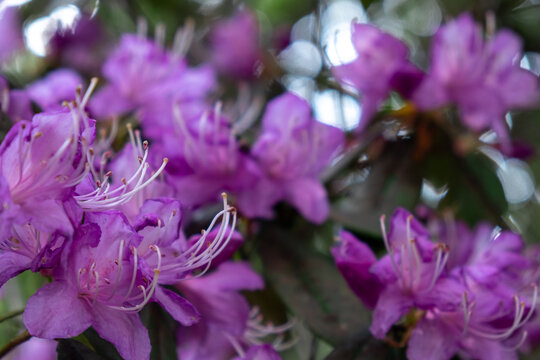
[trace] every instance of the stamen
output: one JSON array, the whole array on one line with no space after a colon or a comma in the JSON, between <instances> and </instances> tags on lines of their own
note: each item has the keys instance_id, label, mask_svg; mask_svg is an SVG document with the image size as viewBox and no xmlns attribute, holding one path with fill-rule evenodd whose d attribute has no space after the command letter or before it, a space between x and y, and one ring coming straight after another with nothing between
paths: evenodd
<instances>
[{"instance_id":1,"label":"stamen","mask_svg":"<svg viewBox=\"0 0 540 360\"><path fill-rule=\"evenodd\" d=\"M380 223L383 239L383 241L390 258L393 270L397 278L402 280L402 276L400 272L398 270L397 265L394 259L394 255L389 243L386 230L385 223L385 216L383 213L380 218Z\"/></svg>"}]
</instances>

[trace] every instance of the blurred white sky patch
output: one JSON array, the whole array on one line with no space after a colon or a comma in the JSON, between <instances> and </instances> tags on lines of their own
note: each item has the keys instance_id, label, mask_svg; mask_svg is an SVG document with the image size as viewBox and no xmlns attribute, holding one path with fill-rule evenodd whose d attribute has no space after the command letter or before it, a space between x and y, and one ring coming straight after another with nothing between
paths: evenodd
<instances>
[{"instance_id":1,"label":"blurred white sky patch","mask_svg":"<svg viewBox=\"0 0 540 360\"><path fill-rule=\"evenodd\" d=\"M522 203L530 199L535 193L535 183L528 164L518 159L506 159L498 150L488 146L483 146L479 149L496 164L497 168L496 173L503 188L506 199L509 203L516 204Z\"/></svg>"},{"instance_id":2,"label":"blurred white sky patch","mask_svg":"<svg viewBox=\"0 0 540 360\"><path fill-rule=\"evenodd\" d=\"M338 65L353 61L356 57L356 52L351 40L351 23L354 20L360 23L367 23L367 17L366 13L360 2L347 0L339 0L331 2L322 14L321 23L321 44L326 53L327 59L325 59L331 63L327 65Z\"/></svg>"},{"instance_id":3,"label":"blurred white sky patch","mask_svg":"<svg viewBox=\"0 0 540 360\"><path fill-rule=\"evenodd\" d=\"M314 93L312 100L312 105L314 110L314 114L317 120L326 124L340 128L346 131L350 131L358 126L361 113L361 109L356 99L348 95L341 94L336 90L326 90Z\"/></svg>"},{"instance_id":4,"label":"blurred white sky patch","mask_svg":"<svg viewBox=\"0 0 540 360\"><path fill-rule=\"evenodd\" d=\"M20 6L32 0L0 0L0 14L7 8L13 6Z\"/></svg>"},{"instance_id":5,"label":"blurred white sky patch","mask_svg":"<svg viewBox=\"0 0 540 360\"><path fill-rule=\"evenodd\" d=\"M298 40L293 42L279 54L279 64L288 72L297 75L311 77L316 77L322 69L322 58L316 45L309 41L303 40Z\"/></svg>"},{"instance_id":6,"label":"blurred white sky patch","mask_svg":"<svg viewBox=\"0 0 540 360\"><path fill-rule=\"evenodd\" d=\"M25 26L24 33L26 45L29 50L36 55L42 57L46 55L48 44L53 35L58 31L68 31L72 29L80 18L81 13L78 7L71 4L58 7L51 12L48 16L38 18L30 22Z\"/></svg>"},{"instance_id":7,"label":"blurred white sky patch","mask_svg":"<svg viewBox=\"0 0 540 360\"><path fill-rule=\"evenodd\" d=\"M432 208L436 208L441 200L447 195L448 191L448 187L444 186L439 188L435 187L429 180L423 179L422 183L421 194L421 198L424 203L428 206Z\"/></svg>"}]
</instances>

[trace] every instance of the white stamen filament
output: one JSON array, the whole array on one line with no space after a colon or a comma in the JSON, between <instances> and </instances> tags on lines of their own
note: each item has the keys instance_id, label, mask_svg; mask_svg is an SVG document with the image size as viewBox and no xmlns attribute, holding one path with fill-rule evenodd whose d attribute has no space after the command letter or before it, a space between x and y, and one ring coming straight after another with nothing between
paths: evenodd
<instances>
[{"instance_id":1,"label":"white stamen filament","mask_svg":"<svg viewBox=\"0 0 540 360\"><path fill-rule=\"evenodd\" d=\"M381 232L382 230L383 241L390 258L393 270L395 274L398 279L399 280L403 281L401 273L398 269L397 265L394 259L394 255L389 243L386 230L385 223L385 215L381 215L380 220Z\"/></svg>"},{"instance_id":2,"label":"white stamen filament","mask_svg":"<svg viewBox=\"0 0 540 360\"><path fill-rule=\"evenodd\" d=\"M535 310L538 299L538 289L536 284L533 284L533 297L530 308L526 316L525 313L525 302L520 302L517 295L513 297L515 305L514 314L514 319L511 326L506 329L502 329L498 331L493 331L493 329L485 329L479 326L474 326L469 322L472 312L472 306L468 307L468 311L464 313L464 318L467 325L467 331L477 336L491 340L499 340L499 341L507 339L529 321ZM466 298L464 301L465 305L463 305L464 309L467 309Z\"/></svg>"}]
</instances>

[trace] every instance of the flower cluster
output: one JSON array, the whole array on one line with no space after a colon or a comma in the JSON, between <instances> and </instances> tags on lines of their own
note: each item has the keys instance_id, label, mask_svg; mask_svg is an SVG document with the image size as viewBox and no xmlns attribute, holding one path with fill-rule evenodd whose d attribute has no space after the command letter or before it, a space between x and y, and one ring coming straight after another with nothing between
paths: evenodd
<instances>
[{"instance_id":1,"label":"flower cluster","mask_svg":"<svg viewBox=\"0 0 540 360\"><path fill-rule=\"evenodd\" d=\"M135 35L125 35L105 63L103 72L110 83L101 89L90 102L90 112L99 119L105 120L112 116L132 111L139 111L143 131L152 141L156 153L171 160L165 171L184 209L192 209L214 202L223 190L236 196L238 210L247 217L272 218L272 207L283 199L293 205L305 218L319 224L328 218L329 208L326 191L317 177L343 148L344 135L342 130L319 122L314 119L307 101L292 93L286 93L270 101L263 116L261 131L250 150L240 144L240 128L247 119L231 119L224 113L222 102L209 103L206 99L215 86L215 75L212 67L205 65L195 69L188 67L178 51L165 49L154 41ZM239 14L239 26L243 26L245 14Z\"/></svg>"},{"instance_id":2,"label":"flower cluster","mask_svg":"<svg viewBox=\"0 0 540 360\"><path fill-rule=\"evenodd\" d=\"M371 25L352 23L352 41L358 57L353 62L333 67L332 72L339 81L354 88L363 95L362 117L358 130L362 130L376 113L378 105L389 95L390 91L396 91L421 110L433 110L452 103L458 107L462 123L474 131L492 130L496 132L503 147L510 147L507 126L503 117L508 110L530 106L538 97L538 80L536 75L519 67L522 46L520 38L509 30L501 30L486 42L482 37L480 29L469 14L464 14L440 28L432 40L429 70L425 73L409 62L407 46L399 40Z\"/></svg>"},{"instance_id":3,"label":"flower cluster","mask_svg":"<svg viewBox=\"0 0 540 360\"><path fill-rule=\"evenodd\" d=\"M19 349L23 358L38 348L50 354L56 340L87 336L91 327L127 360L149 360L152 352L151 337L140 314L155 313L175 324L169 349L185 360L276 360L297 342L294 320L287 320L298 304L321 305L321 314L342 309L331 302L340 294L318 294L335 287L342 274L351 289L373 313L370 333L390 346L406 347L410 360L448 360L457 355L477 359L516 359L517 350L533 347L540 328L537 320L539 251L527 250L520 235L479 221L473 230L451 216L442 220L429 213L424 224L402 207L394 212L387 232L384 215L381 219L381 234L386 254L378 259L372 247L342 230L334 247L324 241L325 231L353 225L344 199L379 171L378 160L388 155L387 169L401 161L404 154L391 154L407 136L387 136L404 113L411 114L419 145L435 143L441 129L452 135L466 131L460 124L443 122L457 115L465 127L475 132L494 131L505 154L512 148L505 117L509 110L529 107L538 97L538 77L518 65L523 47L520 38L509 30L489 31L485 39L471 15L464 14L440 27L431 41L427 70L419 68L405 43L369 24L352 23L352 44L356 52L356 60L319 71L308 80L317 96L296 93L284 72L297 76L282 63L281 48L265 49L257 12L240 7L229 18L195 28L196 21L188 18L167 46L165 26L158 24L150 38L147 23L140 18L136 33L126 33L108 43L105 28L80 9L74 31L49 30L49 52L41 59L46 65L19 81L6 68L24 50L18 7L0 2L0 66L0 114L5 125L0 131L0 288L25 271L36 273L47 281L28 300L21 320L32 340ZM350 135L337 126L313 100L333 93L343 101L352 91L361 96L360 123ZM338 358L341 350L335 336L348 328L340 316L328 313L328 325L325 319L305 319L300 336L316 339L327 334ZM285 54L308 48L316 56L322 47L311 46L324 36L304 35L304 28L315 28L312 15L298 21ZM307 264L321 254L338 265L334 275L297 273L291 263ZM275 245L283 254L284 270L260 250ZM291 238L314 235L293 246L282 238L269 245L261 243L276 234ZM398 99L401 109L389 112L378 111L388 99ZM379 116L384 117L372 135L358 136ZM266 300L280 308L279 315L266 310ZM282 282L299 295L283 296ZM491 190L480 197L491 209ZM414 174L427 185L431 174ZM214 11L211 5L201 5L201 13ZM325 94L315 87L336 86ZM453 159L465 155L451 148ZM305 281L326 281L323 287ZM287 88L275 91L279 82ZM390 168L383 176L394 176Z\"/></svg>"},{"instance_id":4,"label":"flower cluster","mask_svg":"<svg viewBox=\"0 0 540 360\"><path fill-rule=\"evenodd\" d=\"M464 223L449 221L432 221L433 235L405 209L397 209L391 219L390 226L387 233L384 222L386 218L380 217L384 243L388 253L378 261L371 249L348 232L342 232L337 245L331 250L339 269L351 288L366 305L374 309L370 331L376 338L385 339L392 326L399 323L407 328L402 343L408 343L408 359L451 359L457 352L476 359L515 358L515 353L528 336L525 326L535 313L538 291L533 276L525 276L533 265L524 252L523 242L517 234L491 227L487 224L480 224L471 232Z\"/></svg>"}]
</instances>

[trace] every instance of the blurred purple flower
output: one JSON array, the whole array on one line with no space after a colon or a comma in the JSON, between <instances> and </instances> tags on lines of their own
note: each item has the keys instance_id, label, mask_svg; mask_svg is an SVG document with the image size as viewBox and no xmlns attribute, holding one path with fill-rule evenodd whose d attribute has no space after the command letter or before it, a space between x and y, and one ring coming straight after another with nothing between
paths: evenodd
<instances>
[{"instance_id":1,"label":"blurred purple flower","mask_svg":"<svg viewBox=\"0 0 540 360\"><path fill-rule=\"evenodd\" d=\"M263 118L262 131L250 152L262 170L262 177L255 186L237 194L238 207L247 217L263 217L267 218L272 216L272 207L282 199L294 205L302 215L314 223L320 223L327 219L329 207L326 191L318 176L340 151L344 141L344 134L340 129L320 123L313 118L308 103L293 93L287 93L269 102Z\"/></svg>"},{"instance_id":2,"label":"blurred purple flower","mask_svg":"<svg viewBox=\"0 0 540 360\"><path fill-rule=\"evenodd\" d=\"M18 8L13 6L3 6L0 12L0 34L3 34L0 38L0 64L1 64L10 59L15 52L22 49L24 46L22 34L22 25L19 20L18 12Z\"/></svg>"},{"instance_id":3,"label":"blurred purple flower","mask_svg":"<svg viewBox=\"0 0 540 360\"><path fill-rule=\"evenodd\" d=\"M32 359L49 360L53 360L57 359L57 354L56 350L57 346L57 342L53 340L42 339L34 337L20 345L10 353L7 355L6 360L23 360Z\"/></svg>"},{"instance_id":4,"label":"blurred purple flower","mask_svg":"<svg viewBox=\"0 0 540 360\"><path fill-rule=\"evenodd\" d=\"M136 313L141 305L145 304L153 294L156 286L155 282L144 283L137 272L137 264L129 255L131 249L139 244L141 239L128 224L124 216L117 211L107 213L87 213L84 224L79 227L69 247L64 251L60 265L53 274L54 281L38 290L28 301L23 317L23 321L31 335L47 339L66 338L77 336L92 325L101 337L115 345L121 356L127 359L149 359L150 343L147 331Z\"/></svg>"},{"instance_id":5,"label":"blurred purple flower","mask_svg":"<svg viewBox=\"0 0 540 360\"><path fill-rule=\"evenodd\" d=\"M241 10L235 14L232 18L221 21L213 28L210 36L212 56L212 62L220 72L226 75L243 79L247 79L252 78L255 74L256 67L260 60L259 30L257 20L254 14L248 10Z\"/></svg>"},{"instance_id":6,"label":"blurred purple flower","mask_svg":"<svg viewBox=\"0 0 540 360\"><path fill-rule=\"evenodd\" d=\"M0 167L3 209L0 214L3 224L2 231L12 222L20 225L30 222L36 230L51 233L58 231L69 233L73 228L62 203L67 200L73 189L88 173L85 158L85 154L95 135L95 126L93 120L82 121L76 116L68 111L63 110L56 112L40 113L33 117L32 122L22 121L15 124L8 133L0 146ZM1 233L1 241L7 241L10 237L9 233Z\"/></svg>"},{"instance_id":7,"label":"blurred purple flower","mask_svg":"<svg viewBox=\"0 0 540 360\"><path fill-rule=\"evenodd\" d=\"M0 103L1 111L7 115L13 123L22 120L29 120L32 118L33 114L31 107L31 102L26 91L22 90L10 90L7 82L4 78L0 76Z\"/></svg>"},{"instance_id":8,"label":"blurred purple flower","mask_svg":"<svg viewBox=\"0 0 540 360\"><path fill-rule=\"evenodd\" d=\"M392 218L388 236L383 225L383 238L389 254L376 262L373 254L367 246L355 240L351 234L344 233L333 252L338 267L352 288L367 305L373 304L373 297L377 297L371 330L375 337L383 338L391 326L407 314L416 318L409 326L414 326L408 344L407 356L412 360L430 359L448 360L459 351L473 358L484 359L515 359L515 351L523 342L527 334L522 328L532 318L537 301L537 288L534 284L531 289L527 274L531 268L530 263L522 252L523 244L519 236L508 231L495 231L486 224L480 224L473 233L462 223L435 221L431 223L443 243L436 245L430 242L428 231L405 210L399 208Z\"/></svg>"},{"instance_id":9,"label":"blurred purple flower","mask_svg":"<svg viewBox=\"0 0 540 360\"><path fill-rule=\"evenodd\" d=\"M177 107L175 113L175 130L162 133L160 144L163 153L171 158L171 166L167 169L171 181L177 192L177 196L184 207L193 208L208 203L212 203L219 199L219 194L225 191L236 193L253 186L258 178L258 169L254 161L240 149L228 119L220 114L219 104L213 112L206 111L196 117L187 120L181 112L181 108Z\"/></svg>"},{"instance_id":10,"label":"blurred purple flower","mask_svg":"<svg viewBox=\"0 0 540 360\"><path fill-rule=\"evenodd\" d=\"M439 29L433 41L431 52L431 63L430 70L419 88L412 97L414 101L420 109L433 109L451 103L457 104L464 124L475 131L494 130L497 134L502 145L507 148L511 145L508 134L508 129L504 119L505 113L510 109L528 106L538 97L538 78L532 73L520 68L519 63L522 53L522 46L520 38L509 30L500 30L490 41L484 41L479 28L469 14L464 14Z\"/></svg>"},{"instance_id":11,"label":"blurred purple flower","mask_svg":"<svg viewBox=\"0 0 540 360\"><path fill-rule=\"evenodd\" d=\"M172 111L172 105L176 102L204 97L215 85L214 75L210 67L204 66L198 69L190 69L181 55L169 52L151 40L127 33L122 38L120 44L111 54L103 66L103 74L110 83L98 91L89 104L90 109L93 115L101 119L135 110L157 103L161 105L168 103L167 111Z\"/></svg>"},{"instance_id":12,"label":"blurred purple flower","mask_svg":"<svg viewBox=\"0 0 540 360\"><path fill-rule=\"evenodd\" d=\"M103 62L103 58L106 54L104 50L108 48L108 43L101 24L98 17L90 18L88 14L81 14L73 28L66 29L59 27L54 35L49 42L49 48L48 55L53 56L55 61L60 61L62 65L89 74L97 74L99 71L99 65Z\"/></svg>"},{"instance_id":13,"label":"blurred purple flower","mask_svg":"<svg viewBox=\"0 0 540 360\"><path fill-rule=\"evenodd\" d=\"M228 360L236 354L242 359L281 359L274 349L274 345L279 348L281 344L259 346L261 340L268 336L277 335L289 329L289 325L277 327L259 324L262 319L256 310L250 310L249 304L240 293L240 290L257 290L265 287L262 278L252 270L249 264L236 262L227 262L222 264L212 273L200 278L189 279L178 284L179 290L192 302L197 304L203 318L199 323L188 329L183 327L178 330L178 351L179 359L186 360Z\"/></svg>"},{"instance_id":14,"label":"blurred purple flower","mask_svg":"<svg viewBox=\"0 0 540 360\"><path fill-rule=\"evenodd\" d=\"M374 308L376 304L383 287L383 285L375 275L370 272L371 267L378 261L371 249L364 243L358 240L350 233L345 231L341 231L339 237L338 244L331 249L332 254L339 270L355 294L370 308Z\"/></svg>"},{"instance_id":15,"label":"blurred purple flower","mask_svg":"<svg viewBox=\"0 0 540 360\"><path fill-rule=\"evenodd\" d=\"M398 90L403 96L408 97L419 84L423 75L418 69L408 61L408 48L403 42L371 25L365 24L360 24L352 22L352 41L358 57L352 62L332 67L332 73L339 81L356 89L362 95L362 114L357 131L362 131L373 117L382 101L388 96L391 90Z\"/></svg>"},{"instance_id":16,"label":"blurred purple flower","mask_svg":"<svg viewBox=\"0 0 540 360\"><path fill-rule=\"evenodd\" d=\"M43 78L38 80L27 86L26 90L30 99L39 105L43 111L57 110L62 109L62 102L75 100L76 89L84 84L83 79L75 71L65 68L67 69L58 69L51 72Z\"/></svg>"}]
</instances>

